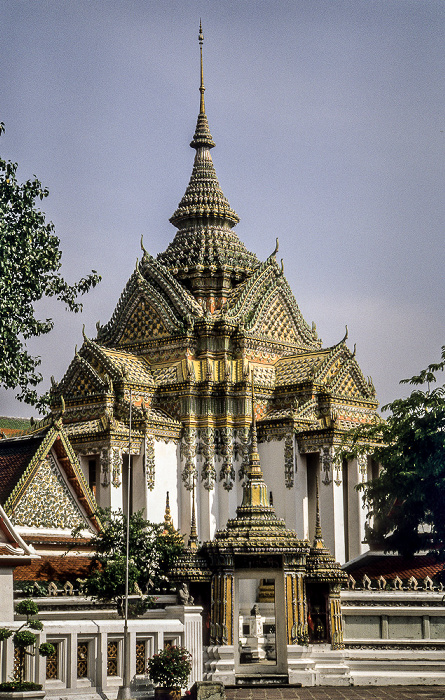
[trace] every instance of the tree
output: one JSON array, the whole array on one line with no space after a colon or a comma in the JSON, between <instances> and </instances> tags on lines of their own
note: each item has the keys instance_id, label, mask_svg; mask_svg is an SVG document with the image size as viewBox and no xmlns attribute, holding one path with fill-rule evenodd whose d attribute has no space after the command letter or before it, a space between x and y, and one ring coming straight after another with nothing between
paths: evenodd
<instances>
[{"instance_id":1,"label":"tree","mask_svg":"<svg viewBox=\"0 0 445 700\"><path fill-rule=\"evenodd\" d=\"M17 164L0 158L0 387L19 389L18 399L37 406L41 410L47 401L39 399L35 388L43 379L37 368L41 362L39 357L30 355L26 348L26 340L50 332L54 324L52 319L39 320L36 316L35 303L45 297L54 297L65 304L73 312L81 311L82 305L76 299L100 282L100 276L93 270L89 275L73 285L69 285L60 274L61 258L60 241L54 234L54 227L51 222L47 223L44 214L36 207L36 202L47 197L49 193L35 177L21 184L16 179ZM0 122L0 135L4 130L4 125Z\"/></svg>"},{"instance_id":2,"label":"tree","mask_svg":"<svg viewBox=\"0 0 445 700\"><path fill-rule=\"evenodd\" d=\"M25 684L26 655L34 656L36 651L42 656L47 657L55 653L55 649L54 645L45 642L37 647L37 636L29 630L35 630L39 631L43 630L43 623L35 617L39 611L37 604L32 599L26 599L18 603L15 608L17 614L26 616L26 621L15 632L8 628L0 628L0 640L2 641L12 636L14 645L19 650L18 661L18 666L16 674L16 680L12 682L2 684L2 689L27 690L29 685L35 684ZM31 646L33 651L28 651Z\"/></svg>"},{"instance_id":3,"label":"tree","mask_svg":"<svg viewBox=\"0 0 445 700\"><path fill-rule=\"evenodd\" d=\"M360 428L347 437L351 445L343 455L369 452L369 445L373 445L373 457L380 466L379 477L358 487L363 489L365 502L368 507L367 541L382 546L385 551L396 551L405 556L427 549L439 559L445 560L445 390L444 384L432 387L437 381L437 375L445 369L445 346L442 346L441 362L431 364L417 375L401 381L416 387L407 398L397 399L382 409L389 412L388 418Z\"/></svg>"},{"instance_id":4,"label":"tree","mask_svg":"<svg viewBox=\"0 0 445 700\"><path fill-rule=\"evenodd\" d=\"M140 510L130 516L129 539L129 593L140 592L147 595L163 592L169 588L168 574L174 560L184 549L183 539L173 527L168 525L152 523L144 518ZM100 600L115 600L120 608L125 591L126 529L126 517L120 510L113 512L108 508L98 510L98 515L103 529L91 541L96 551L97 570L85 581L84 593Z\"/></svg>"}]
</instances>

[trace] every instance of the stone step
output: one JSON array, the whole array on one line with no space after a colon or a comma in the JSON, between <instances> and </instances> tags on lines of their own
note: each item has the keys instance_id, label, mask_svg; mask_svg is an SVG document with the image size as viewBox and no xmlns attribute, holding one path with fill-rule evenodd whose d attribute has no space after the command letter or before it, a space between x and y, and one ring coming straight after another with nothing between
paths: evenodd
<instances>
[{"instance_id":1,"label":"stone step","mask_svg":"<svg viewBox=\"0 0 445 700\"><path fill-rule=\"evenodd\" d=\"M244 674L242 675L236 675L235 680L236 686L250 687L263 686L271 686L280 687L289 685L289 679L287 674L272 674L250 675Z\"/></svg>"}]
</instances>

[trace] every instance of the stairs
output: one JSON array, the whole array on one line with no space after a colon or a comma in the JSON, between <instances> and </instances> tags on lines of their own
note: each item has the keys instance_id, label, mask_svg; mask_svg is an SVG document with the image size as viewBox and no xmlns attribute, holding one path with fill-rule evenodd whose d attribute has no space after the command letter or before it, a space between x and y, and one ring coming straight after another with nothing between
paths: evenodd
<instances>
[{"instance_id":1,"label":"stairs","mask_svg":"<svg viewBox=\"0 0 445 700\"><path fill-rule=\"evenodd\" d=\"M278 687L289 686L289 679L287 674L256 674L252 675L244 674L242 675L236 675L235 680L236 687L242 686L245 687L269 686Z\"/></svg>"}]
</instances>

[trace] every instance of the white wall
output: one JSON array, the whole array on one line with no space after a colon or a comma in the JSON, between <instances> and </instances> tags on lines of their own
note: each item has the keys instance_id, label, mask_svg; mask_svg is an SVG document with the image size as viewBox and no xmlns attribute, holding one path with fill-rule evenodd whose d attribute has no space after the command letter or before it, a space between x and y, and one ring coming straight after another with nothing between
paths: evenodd
<instances>
[{"instance_id":1,"label":"white wall","mask_svg":"<svg viewBox=\"0 0 445 700\"><path fill-rule=\"evenodd\" d=\"M166 499L166 493L169 492L171 513L174 525L177 529L179 525L179 496L180 492L178 488L178 448L175 442L166 443L162 441L155 441L155 488L151 491L147 491L147 511L146 516L149 521L156 522L162 522L164 519Z\"/></svg>"}]
</instances>

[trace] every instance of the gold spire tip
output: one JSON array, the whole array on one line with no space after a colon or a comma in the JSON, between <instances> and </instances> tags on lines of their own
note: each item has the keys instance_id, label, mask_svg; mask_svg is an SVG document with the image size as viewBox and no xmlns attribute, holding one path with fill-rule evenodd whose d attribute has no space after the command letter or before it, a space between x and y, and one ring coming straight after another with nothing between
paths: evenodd
<instances>
[{"instance_id":1,"label":"gold spire tip","mask_svg":"<svg viewBox=\"0 0 445 700\"><path fill-rule=\"evenodd\" d=\"M201 76L200 89L199 87L201 97L200 98L200 114L205 114L204 92L205 92L204 82L203 65L203 58L202 49L204 37L203 35L201 19L200 18L199 34L200 58L200 70Z\"/></svg>"}]
</instances>

